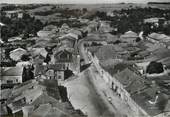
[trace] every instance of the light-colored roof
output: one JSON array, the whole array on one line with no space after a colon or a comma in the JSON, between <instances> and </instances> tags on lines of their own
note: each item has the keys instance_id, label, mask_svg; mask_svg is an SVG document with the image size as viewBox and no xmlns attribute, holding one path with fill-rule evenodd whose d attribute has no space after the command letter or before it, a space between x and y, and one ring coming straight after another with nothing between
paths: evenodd
<instances>
[{"instance_id":1,"label":"light-colored roof","mask_svg":"<svg viewBox=\"0 0 170 117\"><path fill-rule=\"evenodd\" d=\"M47 37L53 32L45 30L41 30L37 32L37 35L40 37Z\"/></svg>"},{"instance_id":2,"label":"light-colored roof","mask_svg":"<svg viewBox=\"0 0 170 117\"><path fill-rule=\"evenodd\" d=\"M43 30L46 31L50 31L54 29L58 29L58 27L54 25L48 25L44 27Z\"/></svg>"},{"instance_id":3,"label":"light-colored roof","mask_svg":"<svg viewBox=\"0 0 170 117\"><path fill-rule=\"evenodd\" d=\"M5 24L1 22L0 21L0 26L5 26Z\"/></svg>"},{"instance_id":4,"label":"light-colored roof","mask_svg":"<svg viewBox=\"0 0 170 117\"><path fill-rule=\"evenodd\" d=\"M32 55L33 56L41 55L42 56L45 58L46 57L48 53L45 49L46 48L32 48L30 51L30 52Z\"/></svg>"},{"instance_id":5,"label":"light-colored roof","mask_svg":"<svg viewBox=\"0 0 170 117\"><path fill-rule=\"evenodd\" d=\"M67 38L72 37L72 39L75 39L73 40L78 39L78 35L73 33L69 33L64 35L58 38L63 39Z\"/></svg>"},{"instance_id":6,"label":"light-colored roof","mask_svg":"<svg viewBox=\"0 0 170 117\"><path fill-rule=\"evenodd\" d=\"M52 101L48 99L51 98L54 100L58 101L60 98L59 90L58 88L58 84L56 80L40 80L42 81L34 80L32 80L25 82L19 85L13 89L11 97L7 100L9 108L10 107L14 113L22 109L22 107L26 105L31 103L33 105L39 106L40 104L44 104L46 100L46 102L49 102ZM24 98L26 99L24 103L20 104L22 101L21 99L25 99ZM45 97L43 94L47 94L45 95L49 97L49 98L46 98ZM30 103L29 100L32 100ZM20 100L21 102L19 102Z\"/></svg>"},{"instance_id":7,"label":"light-colored roof","mask_svg":"<svg viewBox=\"0 0 170 117\"><path fill-rule=\"evenodd\" d=\"M160 20L158 19L164 19L166 18L162 18L154 17L155 18L150 18L144 19L145 24L146 22L149 23L156 23Z\"/></svg>"},{"instance_id":8,"label":"light-colored roof","mask_svg":"<svg viewBox=\"0 0 170 117\"><path fill-rule=\"evenodd\" d=\"M26 50L22 48L17 48L17 49L10 51L10 54L14 52L26 52Z\"/></svg>"},{"instance_id":9,"label":"light-colored roof","mask_svg":"<svg viewBox=\"0 0 170 117\"><path fill-rule=\"evenodd\" d=\"M71 29L69 32L77 35L82 36L82 35L81 31L75 29Z\"/></svg>"},{"instance_id":10,"label":"light-colored roof","mask_svg":"<svg viewBox=\"0 0 170 117\"><path fill-rule=\"evenodd\" d=\"M65 23L63 24L62 24L61 28L69 28L69 25Z\"/></svg>"},{"instance_id":11,"label":"light-colored roof","mask_svg":"<svg viewBox=\"0 0 170 117\"><path fill-rule=\"evenodd\" d=\"M164 110L166 112L170 112L170 100L168 100Z\"/></svg>"},{"instance_id":12,"label":"light-colored roof","mask_svg":"<svg viewBox=\"0 0 170 117\"><path fill-rule=\"evenodd\" d=\"M1 44L4 43L0 37L0 42Z\"/></svg>"},{"instance_id":13,"label":"light-colored roof","mask_svg":"<svg viewBox=\"0 0 170 117\"><path fill-rule=\"evenodd\" d=\"M18 40L22 40L22 38L18 36L19 37L12 37L7 40L10 42Z\"/></svg>"},{"instance_id":14,"label":"light-colored roof","mask_svg":"<svg viewBox=\"0 0 170 117\"><path fill-rule=\"evenodd\" d=\"M20 60L22 55L26 54L28 52L26 50L21 48L17 48L17 49L10 51L10 58L16 61Z\"/></svg>"},{"instance_id":15,"label":"light-colored roof","mask_svg":"<svg viewBox=\"0 0 170 117\"><path fill-rule=\"evenodd\" d=\"M121 38L137 38L138 36L138 34L132 31L128 31L123 34L125 35L121 35Z\"/></svg>"},{"instance_id":16,"label":"light-colored roof","mask_svg":"<svg viewBox=\"0 0 170 117\"><path fill-rule=\"evenodd\" d=\"M3 99L8 99L9 95L10 95L12 90L10 89L2 89L1 92L0 100Z\"/></svg>"},{"instance_id":17,"label":"light-colored roof","mask_svg":"<svg viewBox=\"0 0 170 117\"><path fill-rule=\"evenodd\" d=\"M89 33L87 37L86 36L84 40L89 41L108 41L104 38L101 38L103 37L98 34L93 33Z\"/></svg>"},{"instance_id":18,"label":"light-colored roof","mask_svg":"<svg viewBox=\"0 0 170 117\"><path fill-rule=\"evenodd\" d=\"M9 11L4 11L7 13L20 13L24 11L21 10L13 10Z\"/></svg>"},{"instance_id":19,"label":"light-colored roof","mask_svg":"<svg viewBox=\"0 0 170 117\"><path fill-rule=\"evenodd\" d=\"M151 33L148 37L156 40L163 40L161 41L165 40L169 40L170 42L170 36L168 36L164 34L155 33Z\"/></svg>"},{"instance_id":20,"label":"light-colored roof","mask_svg":"<svg viewBox=\"0 0 170 117\"><path fill-rule=\"evenodd\" d=\"M18 66L16 67L9 67L9 68L2 71L2 76L22 76L23 68L24 67Z\"/></svg>"}]
</instances>

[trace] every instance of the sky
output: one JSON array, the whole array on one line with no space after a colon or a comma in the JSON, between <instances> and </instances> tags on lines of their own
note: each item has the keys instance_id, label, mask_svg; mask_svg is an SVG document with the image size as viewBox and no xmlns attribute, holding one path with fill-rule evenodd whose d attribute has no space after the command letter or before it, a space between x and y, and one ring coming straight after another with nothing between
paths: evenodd
<instances>
[{"instance_id":1,"label":"sky","mask_svg":"<svg viewBox=\"0 0 170 117\"><path fill-rule=\"evenodd\" d=\"M155 2L160 2L158 1L165 2L170 2L170 0L0 0L0 3L5 3L24 4L39 3L51 3L66 4L75 4L73 3L87 4L94 3L92 4L97 3L118 3L123 2L130 3L128 2L133 3L140 3Z\"/></svg>"}]
</instances>

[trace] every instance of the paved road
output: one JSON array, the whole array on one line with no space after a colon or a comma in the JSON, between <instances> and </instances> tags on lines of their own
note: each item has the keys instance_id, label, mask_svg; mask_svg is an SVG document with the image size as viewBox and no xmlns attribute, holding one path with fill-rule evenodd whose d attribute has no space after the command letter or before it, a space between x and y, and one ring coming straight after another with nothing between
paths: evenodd
<instances>
[{"instance_id":1,"label":"paved road","mask_svg":"<svg viewBox=\"0 0 170 117\"><path fill-rule=\"evenodd\" d=\"M107 102L103 101L103 100L97 92L93 86L93 85L90 80L91 78L87 71L84 71L79 77L75 79L65 83L64 85L67 87L68 95L70 99L69 99L74 107L76 109L80 109L90 117L115 117L115 113L113 108L108 106L110 104L105 104L109 102Z\"/></svg>"},{"instance_id":2,"label":"paved road","mask_svg":"<svg viewBox=\"0 0 170 117\"><path fill-rule=\"evenodd\" d=\"M78 76L72 80L67 81L64 85L67 87L67 91L69 96L69 100L70 100L75 109L79 109L81 110L90 117L124 117L124 115L128 115L128 116L132 117L131 112L131 111L128 106L123 103L113 92L107 85L98 73L95 73L96 70L95 69L94 65L91 65L90 67ZM83 41L82 39L79 43L79 49L81 57L84 58L85 63L88 64L89 62L88 57L85 52L85 50L83 45ZM110 99L111 97L111 101Z\"/></svg>"}]
</instances>

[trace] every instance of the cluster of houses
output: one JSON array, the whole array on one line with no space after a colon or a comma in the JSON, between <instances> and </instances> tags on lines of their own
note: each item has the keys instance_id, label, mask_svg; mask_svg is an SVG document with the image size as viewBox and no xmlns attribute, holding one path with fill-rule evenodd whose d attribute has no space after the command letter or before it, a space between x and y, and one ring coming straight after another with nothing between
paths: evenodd
<instances>
[{"instance_id":1,"label":"cluster of houses","mask_svg":"<svg viewBox=\"0 0 170 117\"><path fill-rule=\"evenodd\" d=\"M52 25L48 25L38 32L37 33L37 37L31 37L24 40L20 37L11 38L8 43L6 43L3 45L1 54L3 55L3 60L4 64L1 64L1 90L3 93L1 100L2 107L1 110L0 115L9 115L13 114L13 116L36 117L34 116L48 116L52 114L56 116L86 116L80 111L76 111L72 106L68 100L63 102L63 98L63 92L60 94L59 88L62 82L67 79L71 76L76 75L80 73L80 54L78 50L78 41L87 35L87 33L93 30L97 30L98 23L94 21L90 21L88 26L81 29L77 28L71 28L68 24L64 23L61 27L59 27ZM10 61L14 62L14 65L9 62ZM9 66L4 66L8 64L6 63L9 63ZM64 98L68 98L65 94ZM9 61L4 61L8 58ZM43 111L42 109L48 109Z\"/></svg>"},{"instance_id":2,"label":"cluster of houses","mask_svg":"<svg viewBox=\"0 0 170 117\"><path fill-rule=\"evenodd\" d=\"M78 45L79 41L83 39L85 50L90 62L96 67L99 74L105 81L108 85L125 103L129 105L134 112L136 116L159 117L165 117L170 116L170 78L169 74L170 64L170 38L168 35L156 33L152 33L145 37L143 37L143 32L138 34L130 30L121 35L113 35L109 32L115 30L110 27L110 22L95 20L91 21L87 19L80 19L81 22L85 22L87 26L80 28L73 28L65 23L60 27L52 25L48 25L38 32L37 33L37 37L33 37L23 40L21 36L8 39L8 43L1 48L0 54L2 55L1 68L1 75L0 82L2 94L0 101L2 106L1 105L0 115L6 115L11 114L15 116L33 117L50 116L55 116L60 117L64 116L68 117L72 116L81 117L85 116L80 112L75 110L67 99L63 100L68 96L64 96L60 89L60 83L72 76L80 74L81 58ZM153 61L161 62L164 67L164 72L159 74L148 74L146 70L150 62ZM24 13L20 11L10 12L12 11L6 12L6 16L10 18L22 18ZM160 20L164 22L164 18L151 18L143 20L146 23L154 23L156 26ZM107 14L109 15L114 16L114 14Z\"/></svg>"},{"instance_id":3,"label":"cluster of houses","mask_svg":"<svg viewBox=\"0 0 170 117\"><path fill-rule=\"evenodd\" d=\"M140 34L138 34L132 31L128 31L118 37L117 37L111 41L115 41L119 40L119 43L111 43L106 40L99 45L95 46L86 46L87 44L85 42L85 50L89 60L97 69L97 71L113 91L115 93L128 105L130 106L136 116L159 117L165 117L170 116L170 92L169 86L170 79L169 72L170 58L169 60L170 54L170 50L167 44L170 40L169 36L162 34L156 33L152 33L145 38L141 39L139 42L135 39L140 38ZM147 67L151 61L155 61L163 63L164 68L164 73L156 73L150 74L146 73ZM104 41L103 38L107 39L106 37L96 36L100 41L100 39Z\"/></svg>"},{"instance_id":4,"label":"cluster of houses","mask_svg":"<svg viewBox=\"0 0 170 117\"><path fill-rule=\"evenodd\" d=\"M47 116L45 117L52 116L61 117L65 116L68 117L72 116L77 117L85 117L85 116L81 111L77 110L74 109L69 101L68 101L66 93L66 88L65 90L61 90L61 89L58 85L58 84L57 80L48 80L42 79L36 80L38 79L33 79L17 86L11 90L9 89L2 90L3 93L1 97L1 116L6 115L10 116L14 116L21 117L19 116L28 117L38 117Z\"/></svg>"}]
</instances>

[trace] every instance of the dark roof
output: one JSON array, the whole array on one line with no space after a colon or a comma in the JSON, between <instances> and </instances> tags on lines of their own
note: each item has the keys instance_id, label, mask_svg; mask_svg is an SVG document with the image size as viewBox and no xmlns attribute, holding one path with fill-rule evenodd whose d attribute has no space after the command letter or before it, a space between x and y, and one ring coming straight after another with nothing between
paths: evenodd
<instances>
[{"instance_id":1,"label":"dark roof","mask_svg":"<svg viewBox=\"0 0 170 117\"><path fill-rule=\"evenodd\" d=\"M60 55L61 53L70 54L71 56L71 52L70 52L66 50L62 50L60 51L55 55Z\"/></svg>"},{"instance_id":2,"label":"dark roof","mask_svg":"<svg viewBox=\"0 0 170 117\"><path fill-rule=\"evenodd\" d=\"M119 46L111 45L104 45L106 46L102 46L92 47L88 49L95 54L99 60L105 60L114 58L119 54L117 53L121 52L125 50Z\"/></svg>"},{"instance_id":3,"label":"dark roof","mask_svg":"<svg viewBox=\"0 0 170 117\"><path fill-rule=\"evenodd\" d=\"M144 81L142 78L131 70L127 68L126 67L123 71L119 72L115 75L113 76L118 80L119 80L120 83L124 85L126 90L130 93L134 93L139 90L145 88Z\"/></svg>"},{"instance_id":4,"label":"dark roof","mask_svg":"<svg viewBox=\"0 0 170 117\"><path fill-rule=\"evenodd\" d=\"M107 65L109 66L102 65L102 68L106 71L111 75L113 76L114 75L118 72L122 71L130 66L131 65L123 63L119 63L113 66L114 65Z\"/></svg>"},{"instance_id":5,"label":"dark roof","mask_svg":"<svg viewBox=\"0 0 170 117\"><path fill-rule=\"evenodd\" d=\"M64 60L60 58L57 57L60 55L62 55L67 56L67 55L71 56L74 55L70 52L66 50L62 50L60 51L54 55L55 58L57 62L72 62L72 57L68 59L64 59ZM67 57L66 56L66 58L67 58Z\"/></svg>"},{"instance_id":6,"label":"dark roof","mask_svg":"<svg viewBox=\"0 0 170 117\"><path fill-rule=\"evenodd\" d=\"M39 75L42 74L40 75L45 75L46 72L50 69L55 70L53 71L58 71L63 70L63 65L62 64L58 64L52 65L53 64L45 65L37 64L35 67L35 76Z\"/></svg>"}]
</instances>

